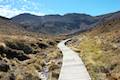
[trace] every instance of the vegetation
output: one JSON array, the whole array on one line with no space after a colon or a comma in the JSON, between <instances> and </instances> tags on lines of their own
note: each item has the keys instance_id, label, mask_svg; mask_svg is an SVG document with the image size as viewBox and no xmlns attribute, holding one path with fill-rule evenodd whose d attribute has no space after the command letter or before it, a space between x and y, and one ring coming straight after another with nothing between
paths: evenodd
<instances>
[{"instance_id":1,"label":"vegetation","mask_svg":"<svg viewBox=\"0 0 120 80\"><path fill-rule=\"evenodd\" d=\"M39 73L44 72L44 68L47 67L48 71L48 75L51 74L52 74L50 78L54 78L54 80L57 80L58 77L55 76L58 76L60 71L61 65L61 61L62 55L58 49L57 48L57 44L56 40L60 40L56 38L53 38L53 40L49 38L44 37L38 38L35 36L26 36L26 35L21 37L21 35L13 35L3 34L5 35L0 35L0 62L1 60L0 67L0 79L3 80L39 80L40 78Z\"/></svg>"},{"instance_id":2,"label":"vegetation","mask_svg":"<svg viewBox=\"0 0 120 80\"><path fill-rule=\"evenodd\" d=\"M97 25L101 27L95 27L97 28L90 30L92 31L85 32L79 36L73 37L73 39L70 43L69 41L69 46L73 49L79 53L85 63L85 64L92 79L93 80L119 80L120 78L120 59L119 61L120 53L120 36L119 25L119 20L111 20L106 22L101 26L102 25Z\"/></svg>"}]
</instances>

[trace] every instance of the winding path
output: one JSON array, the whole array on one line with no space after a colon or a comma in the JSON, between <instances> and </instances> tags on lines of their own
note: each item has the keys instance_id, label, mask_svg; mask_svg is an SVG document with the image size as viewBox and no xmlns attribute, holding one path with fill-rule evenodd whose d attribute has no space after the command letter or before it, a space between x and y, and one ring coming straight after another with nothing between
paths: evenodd
<instances>
[{"instance_id":1,"label":"winding path","mask_svg":"<svg viewBox=\"0 0 120 80\"><path fill-rule=\"evenodd\" d=\"M63 64L61 70L60 75L58 80L91 80L91 79L88 72L87 71L87 70L84 64L81 59L78 55L79 54L73 51L69 48L65 46L65 42L66 42L70 39L66 39L68 40L65 40L61 42L58 44L58 48L62 51L63 55Z\"/></svg>"}]
</instances>

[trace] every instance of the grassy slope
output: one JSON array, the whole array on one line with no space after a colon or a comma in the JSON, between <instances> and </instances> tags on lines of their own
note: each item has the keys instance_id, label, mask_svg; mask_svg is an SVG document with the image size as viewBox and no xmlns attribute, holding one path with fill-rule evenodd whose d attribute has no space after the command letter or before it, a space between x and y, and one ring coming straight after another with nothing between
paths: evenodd
<instances>
[{"instance_id":1,"label":"grassy slope","mask_svg":"<svg viewBox=\"0 0 120 80\"><path fill-rule=\"evenodd\" d=\"M3 50L3 47L7 50L8 48L11 52L12 51L12 53L9 52L4 50L5 52L4 54L1 50L0 53L0 62L8 65L11 68L6 72L5 72L2 70L0 70L0 80L20 80L39 80L38 75L38 71L41 72L46 65L49 70L49 73L54 73L51 76L52 79L57 80L59 73L61 65L61 61L60 60L62 57L61 53L59 51L56 46L60 39L59 37L55 37L47 35L39 34L26 31L18 25L17 25L6 20L0 18L0 49ZM16 55L20 55L18 54L24 55L30 58L31 59L23 60L25 61L20 61L17 57L11 58L11 56L14 56L13 52ZM30 53L25 53L23 47L27 47L26 46L30 48L27 48L32 50L32 52ZM20 45L22 46L22 49L18 49L17 50L18 46L21 48ZM10 54L10 58L6 57ZM11 44L12 46L12 47L10 46ZM22 58L21 56L20 58ZM1 67L1 63L0 65Z\"/></svg>"},{"instance_id":2,"label":"grassy slope","mask_svg":"<svg viewBox=\"0 0 120 80\"><path fill-rule=\"evenodd\" d=\"M119 61L120 55L120 24L120 20L118 19L114 20L107 21L101 24L97 25L97 27L88 32L86 32L78 36L74 37L72 41L71 41L69 46L70 46L75 50L80 53L80 55L85 63L86 66L91 76L92 80L119 80L120 78L120 59Z\"/></svg>"}]
</instances>

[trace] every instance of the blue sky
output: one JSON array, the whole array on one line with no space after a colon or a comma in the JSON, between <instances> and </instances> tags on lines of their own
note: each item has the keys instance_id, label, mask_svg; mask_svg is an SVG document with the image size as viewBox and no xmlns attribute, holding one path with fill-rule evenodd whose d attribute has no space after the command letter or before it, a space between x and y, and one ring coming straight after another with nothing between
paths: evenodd
<instances>
[{"instance_id":1,"label":"blue sky","mask_svg":"<svg viewBox=\"0 0 120 80\"><path fill-rule=\"evenodd\" d=\"M3 16L8 17L12 17L21 13L31 13L37 15L53 14L57 14L74 13L84 13L89 14L94 16L108 13L118 11L120 10L120 0L0 0L0 15Z\"/></svg>"}]
</instances>

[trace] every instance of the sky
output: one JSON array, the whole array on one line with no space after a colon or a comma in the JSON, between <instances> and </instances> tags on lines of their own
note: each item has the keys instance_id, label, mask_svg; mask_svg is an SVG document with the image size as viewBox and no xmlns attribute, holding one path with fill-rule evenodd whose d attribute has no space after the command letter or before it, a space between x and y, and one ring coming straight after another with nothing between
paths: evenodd
<instances>
[{"instance_id":1,"label":"sky","mask_svg":"<svg viewBox=\"0 0 120 80\"><path fill-rule=\"evenodd\" d=\"M56 14L60 14L62 15L68 13L83 13L88 14L94 16L100 15L113 12L120 11L120 0L0 0L0 15L3 16L10 18L19 14L24 13L29 13L37 15L41 15Z\"/></svg>"}]
</instances>

